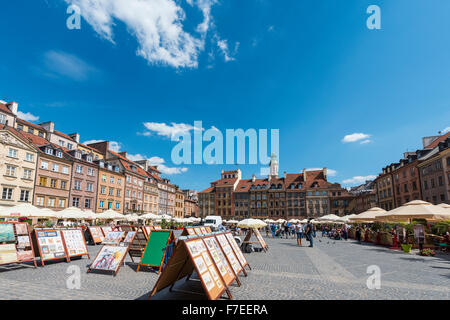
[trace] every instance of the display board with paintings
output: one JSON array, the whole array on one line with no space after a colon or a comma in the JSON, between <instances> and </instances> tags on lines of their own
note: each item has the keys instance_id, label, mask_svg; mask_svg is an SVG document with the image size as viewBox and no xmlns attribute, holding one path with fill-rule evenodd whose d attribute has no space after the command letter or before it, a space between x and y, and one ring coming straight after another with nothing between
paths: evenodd
<instances>
[{"instance_id":1,"label":"display board with paintings","mask_svg":"<svg viewBox=\"0 0 450 320\"><path fill-rule=\"evenodd\" d=\"M161 274L149 296L149 299L158 292L168 287L173 291L173 287L176 282L184 277L188 277L195 271L198 275L205 293L210 300L216 300L222 297L225 291L231 300L232 296L225 283L206 246L201 237L189 238L182 237L178 240L174 254Z\"/></svg>"},{"instance_id":2,"label":"display board with paintings","mask_svg":"<svg viewBox=\"0 0 450 320\"><path fill-rule=\"evenodd\" d=\"M104 240L102 242L103 245L117 245L121 242L125 235L125 232L123 231L109 231L105 236Z\"/></svg>"},{"instance_id":3,"label":"display board with paintings","mask_svg":"<svg viewBox=\"0 0 450 320\"><path fill-rule=\"evenodd\" d=\"M75 257L86 255L90 258L84 235L82 229L78 228L70 229L61 229L62 233L68 254L70 258Z\"/></svg>"},{"instance_id":4,"label":"display board with paintings","mask_svg":"<svg viewBox=\"0 0 450 320\"><path fill-rule=\"evenodd\" d=\"M181 236L196 235L196 232L194 231L194 227L186 227L188 226L184 227L182 232L181 235Z\"/></svg>"},{"instance_id":5,"label":"display board with paintings","mask_svg":"<svg viewBox=\"0 0 450 320\"><path fill-rule=\"evenodd\" d=\"M232 248L240 263L244 269L246 265L251 271L251 268L242 252L242 251L231 233L231 232L224 233L224 234Z\"/></svg>"},{"instance_id":6,"label":"display board with paintings","mask_svg":"<svg viewBox=\"0 0 450 320\"><path fill-rule=\"evenodd\" d=\"M102 243L104 239L104 234L100 226L89 226L88 229L89 233L94 245Z\"/></svg>"},{"instance_id":7,"label":"display board with paintings","mask_svg":"<svg viewBox=\"0 0 450 320\"><path fill-rule=\"evenodd\" d=\"M94 260L88 268L88 273L94 270L102 272L111 273L115 276L118 272L120 268L124 263L124 260L128 252L130 243L132 243L136 233L135 231L126 232L124 231L111 231L114 232L119 232L123 234L120 237L122 241L114 245L104 245L100 250ZM112 234L110 238L115 240L119 237ZM111 234L111 232L107 233Z\"/></svg>"},{"instance_id":8,"label":"display board with paintings","mask_svg":"<svg viewBox=\"0 0 450 320\"><path fill-rule=\"evenodd\" d=\"M101 229L103 233L104 236L106 236L108 232L115 231L113 227L109 226L102 226Z\"/></svg>"},{"instance_id":9,"label":"display board with paintings","mask_svg":"<svg viewBox=\"0 0 450 320\"><path fill-rule=\"evenodd\" d=\"M41 261L42 266L45 266L44 262L47 261L59 259L64 259L69 263L69 258L67 253L65 244L64 239L62 235L62 230L56 229L35 229L34 232L35 237L34 239L37 245L38 251Z\"/></svg>"},{"instance_id":10,"label":"display board with paintings","mask_svg":"<svg viewBox=\"0 0 450 320\"><path fill-rule=\"evenodd\" d=\"M156 267L158 268L158 273L160 273L162 269L164 261L167 257L167 249L169 245L175 245L175 237L173 231L167 230L153 230L150 234L148 241L142 254L141 259L138 266L136 271L138 272L141 266Z\"/></svg>"},{"instance_id":11,"label":"display board with paintings","mask_svg":"<svg viewBox=\"0 0 450 320\"><path fill-rule=\"evenodd\" d=\"M7 223L3 222L0 225L0 265L13 264L28 262L33 262L35 267L37 267L35 256L33 243L32 243L28 223L10 222Z\"/></svg>"},{"instance_id":12,"label":"display board with paintings","mask_svg":"<svg viewBox=\"0 0 450 320\"><path fill-rule=\"evenodd\" d=\"M217 241L225 255L235 274L237 276L242 272L246 275L247 275L245 270L234 252L225 235L226 234L220 233L222 234L214 234L214 235L217 240Z\"/></svg>"},{"instance_id":13,"label":"display board with paintings","mask_svg":"<svg viewBox=\"0 0 450 320\"><path fill-rule=\"evenodd\" d=\"M214 235L210 235L202 237L208 251L209 251L210 255L213 259L213 261L216 266L225 285L229 286L235 279L240 287L240 282L235 272L233 272L232 268L228 261L228 260Z\"/></svg>"}]
</instances>

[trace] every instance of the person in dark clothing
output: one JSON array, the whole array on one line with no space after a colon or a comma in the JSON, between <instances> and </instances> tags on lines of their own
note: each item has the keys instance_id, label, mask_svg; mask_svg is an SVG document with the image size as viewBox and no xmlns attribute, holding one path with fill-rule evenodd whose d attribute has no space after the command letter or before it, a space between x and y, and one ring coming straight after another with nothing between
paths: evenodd
<instances>
[{"instance_id":1,"label":"person in dark clothing","mask_svg":"<svg viewBox=\"0 0 450 320\"><path fill-rule=\"evenodd\" d=\"M361 244L361 230L359 226L357 226L355 230L355 236L357 241Z\"/></svg>"},{"instance_id":2,"label":"person in dark clothing","mask_svg":"<svg viewBox=\"0 0 450 320\"><path fill-rule=\"evenodd\" d=\"M310 243L309 247L313 247L313 226L310 220L309 220L307 225L306 227L306 231L305 231L307 239Z\"/></svg>"}]
</instances>

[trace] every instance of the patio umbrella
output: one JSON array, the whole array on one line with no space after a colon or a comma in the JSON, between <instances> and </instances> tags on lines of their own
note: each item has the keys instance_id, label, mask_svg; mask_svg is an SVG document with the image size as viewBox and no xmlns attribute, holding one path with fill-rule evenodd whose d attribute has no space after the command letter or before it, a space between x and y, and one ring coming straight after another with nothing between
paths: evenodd
<instances>
[{"instance_id":1,"label":"patio umbrella","mask_svg":"<svg viewBox=\"0 0 450 320\"><path fill-rule=\"evenodd\" d=\"M361 213L350 218L351 223L352 222L373 222L376 218L376 217L386 213L387 211L381 208L377 207L373 207Z\"/></svg>"},{"instance_id":2,"label":"patio umbrella","mask_svg":"<svg viewBox=\"0 0 450 320\"><path fill-rule=\"evenodd\" d=\"M345 223L352 222L349 220L352 220L350 219L356 216L356 214L352 214L350 215L341 217L339 220L335 220L338 222L342 222Z\"/></svg>"},{"instance_id":3,"label":"patio umbrella","mask_svg":"<svg viewBox=\"0 0 450 320\"><path fill-rule=\"evenodd\" d=\"M114 220L125 219L125 215L119 213L111 209L109 209L99 214L96 214L95 218L97 219L108 220Z\"/></svg>"},{"instance_id":4,"label":"patio umbrella","mask_svg":"<svg viewBox=\"0 0 450 320\"><path fill-rule=\"evenodd\" d=\"M24 203L11 207L7 207L0 210L0 217L12 217L16 218L21 217L39 217L40 211L41 209L38 208L29 203Z\"/></svg>"},{"instance_id":5,"label":"patio umbrella","mask_svg":"<svg viewBox=\"0 0 450 320\"><path fill-rule=\"evenodd\" d=\"M237 225L237 227L244 228L249 228L247 229L255 228L259 229L260 228L267 226L267 225L264 221L257 219L247 219L240 221Z\"/></svg>"},{"instance_id":6,"label":"patio umbrella","mask_svg":"<svg viewBox=\"0 0 450 320\"><path fill-rule=\"evenodd\" d=\"M82 210L76 207L69 207L67 208L66 208L61 211L56 212L56 216L59 218L64 219L83 219L84 214Z\"/></svg>"},{"instance_id":7,"label":"patio umbrella","mask_svg":"<svg viewBox=\"0 0 450 320\"><path fill-rule=\"evenodd\" d=\"M328 214L330 215L326 215L318 218L315 220L322 221L335 221L340 219L341 217L338 216L333 214Z\"/></svg>"},{"instance_id":8,"label":"patio umbrella","mask_svg":"<svg viewBox=\"0 0 450 320\"><path fill-rule=\"evenodd\" d=\"M438 206L444 208L450 209L450 204L445 203L441 203L436 206Z\"/></svg>"},{"instance_id":9,"label":"patio umbrella","mask_svg":"<svg viewBox=\"0 0 450 320\"><path fill-rule=\"evenodd\" d=\"M425 219L428 221L433 221L450 220L450 213L448 209L420 200L413 200L383 214L377 216L376 219L378 221L395 222L400 221L407 222L413 219Z\"/></svg>"},{"instance_id":10,"label":"patio umbrella","mask_svg":"<svg viewBox=\"0 0 450 320\"><path fill-rule=\"evenodd\" d=\"M236 220L230 220L226 223L233 224L237 224L240 222Z\"/></svg>"}]
</instances>

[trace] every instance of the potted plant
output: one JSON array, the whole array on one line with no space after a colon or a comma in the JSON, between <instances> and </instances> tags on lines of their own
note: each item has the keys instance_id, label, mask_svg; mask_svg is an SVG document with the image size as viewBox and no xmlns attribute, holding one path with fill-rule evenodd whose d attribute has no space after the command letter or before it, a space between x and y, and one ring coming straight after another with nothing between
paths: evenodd
<instances>
[{"instance_id":1,"label":"potted plant","mask_svg":"<svg viewBox=\"0 0 450 320\"><path fill-rule=\"evenodd\" d=\"M431 249L427 248L429 249L424 249L420 251L420 255L425 256L433 256L434 258L435 254L435 251Z\"/></svg>"}]
</instances>

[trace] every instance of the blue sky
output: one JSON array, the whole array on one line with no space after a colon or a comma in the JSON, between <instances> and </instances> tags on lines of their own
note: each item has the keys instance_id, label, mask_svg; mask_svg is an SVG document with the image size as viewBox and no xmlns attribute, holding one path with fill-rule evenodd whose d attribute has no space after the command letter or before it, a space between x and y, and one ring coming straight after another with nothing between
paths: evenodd
<instances>
[{"instance_id":1,"label":"blue sky","mask_svg":"<svg viewBox=\"0 0 450 320\"><path fill-rule=\"evenodd\" d=\"M386 164L399 160L403 152L421 148L421 136L434 135L450 126L450 61L449 57L450 3L446 0L423 1L415 0L382 1L378 0L284 0L188 0L178 1L166 0L142 2L118 0L111 5L109 0L96 0L97 10L90 8L85 0L21 1L1 3L0 36L2 47L0 54L0 100L19 101L19 109L37 123L51 120L56 123L56 129L67 133L80 132L82 142L105 139L117 142L116 147L137 157L141 155L163 165L168 177L183 188L203 189L220 176L220 169L234 169L236 165L174 165L171 160L171 151L175 144L165 133L192 126L195 120L202 120L204 128L216 127L223 132L227 129L280 129L280 172L298 172L304 168L326 167L333 170L329 180L351 186L363 177L377 175ZM82 9L81 30L69 30L66 26L68 4L76 4ZM366 27L367 7L373 3L381 8L381 30L370 30ZM245 178L259 173L261 165L239 165Z\"/></svg>"}]
</instances>

